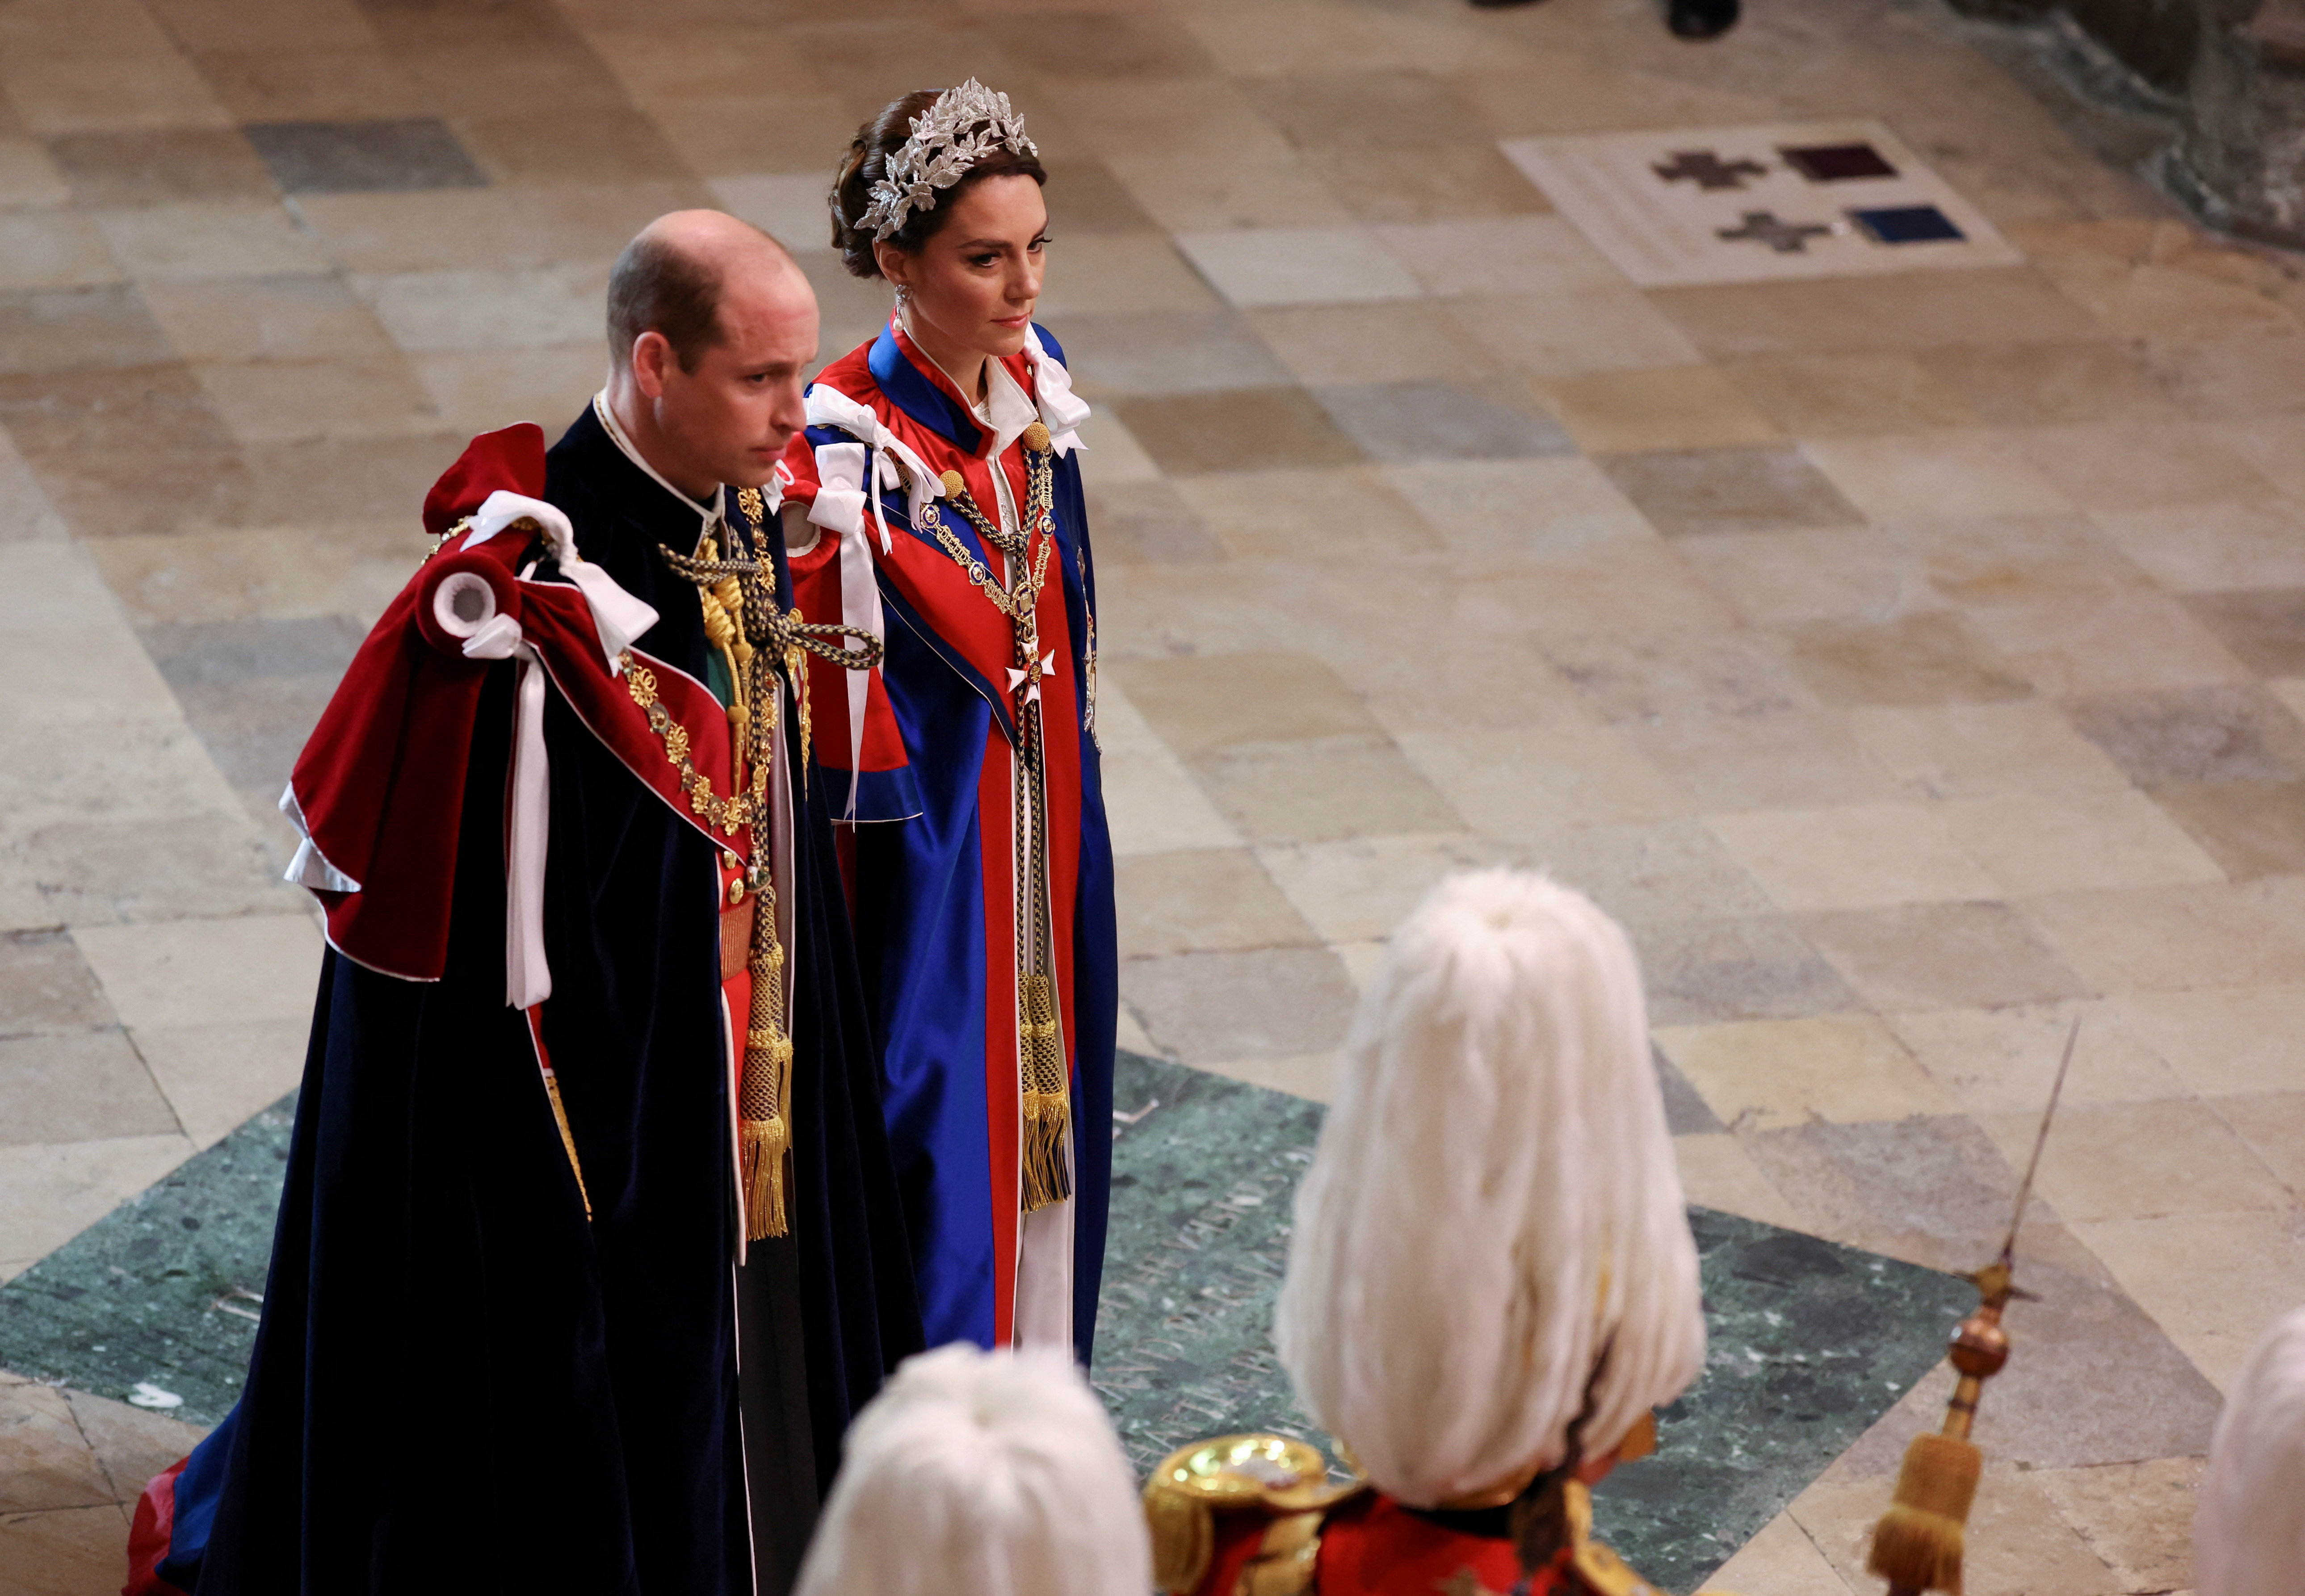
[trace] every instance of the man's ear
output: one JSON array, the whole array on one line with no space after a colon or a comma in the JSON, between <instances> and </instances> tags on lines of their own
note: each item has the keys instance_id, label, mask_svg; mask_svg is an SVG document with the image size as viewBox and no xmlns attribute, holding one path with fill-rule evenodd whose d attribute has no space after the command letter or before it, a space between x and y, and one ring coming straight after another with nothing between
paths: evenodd
<instances>
[{"instance_id":1,"label":"man's ear","mask_svg":"<svg viewBox=\"0 0 2305 1596\"><path fill-rule=\"evenodd\" d=\"M643 395L652 400L661 397L667 385L668 367L677 358L668 341L660 332L652 329L644 332L635 340L632 353L632 367L636 385Z\"/></svg>"}]
</instances>

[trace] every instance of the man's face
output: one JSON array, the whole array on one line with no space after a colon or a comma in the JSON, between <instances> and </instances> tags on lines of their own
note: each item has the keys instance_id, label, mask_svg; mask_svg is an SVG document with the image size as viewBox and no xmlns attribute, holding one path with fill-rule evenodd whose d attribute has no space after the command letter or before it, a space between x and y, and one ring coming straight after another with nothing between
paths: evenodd
<instances>
[{"instance_id":1,"label":"man's face","mask_svg":"<svg viewBox=\"0 0 2305 1596\"><path fill-rule=\"evenodd\" d=\"M697 356L693 371L685 371L658 334L644 335L635 350L636 373L666 443L681 454L682 474L743 488L757 488L769 481L787 442L804 427L802 374L817 355L819 314L812 292L798 270L779 258L749 257L730 266L723 280L719 315L721 339Z\"/></svg>"}]
</instances>

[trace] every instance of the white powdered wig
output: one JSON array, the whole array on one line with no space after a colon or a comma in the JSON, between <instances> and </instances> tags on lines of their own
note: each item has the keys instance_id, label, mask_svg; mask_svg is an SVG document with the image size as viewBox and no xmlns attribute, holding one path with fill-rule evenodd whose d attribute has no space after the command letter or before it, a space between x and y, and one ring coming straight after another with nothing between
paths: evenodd
<instances>
[{"instance_id":1,"label":"white powdered wig","mask_svg":"<svg viewBox=\"0 0 2305 1596\"><path fill-rule=\"evenodd\" d=\"M908 1359L856 1417L844 1442L844 1459L798 1576L795 1596L1144 1596L1152 1583L1149 1541L1135 1476L1101 1403L1063 1349L988 1352L957 1343Z\"/></svg>"},{"instance_id":2,"label":"white powdered wig","mask_svg":"<svg viewBox=\"0 0 2305 1596\"><path fill-rule=\"evenodd\" d=\"M1586 897L1536 874L1500 870L1453 876L1433 889L1394 935L1346 1043L1336 1099L1296 1205L1296 1232L1276 1316L1276 1343L1306 1411L1351 1447L1380 1490L1421 1507L1496 1489L1535 1466L1556 1467L1604 1346L1610 1354L1581 1442L1587 1459L1611 1451L1645 1412L1678 1396L1702 1369L1705 1344L1697 1264L1654 1066L1637 960L1621 929Z\"/></svg>"},{"instance_id":3,"label":"white powdered wig","mask_svg":"<svg viewBox=\"0 0 2305 1596\"><path fill-rule=\"evenodd\" d=\"M2200 1491L2194 1536L2195 1583L2199 1596L2299 1596L2305 1592L2305 1307L2279 1320L2258 1345L2229 1395L2212 1439L2208 1467Z\"/></svg>"}]
</instances>

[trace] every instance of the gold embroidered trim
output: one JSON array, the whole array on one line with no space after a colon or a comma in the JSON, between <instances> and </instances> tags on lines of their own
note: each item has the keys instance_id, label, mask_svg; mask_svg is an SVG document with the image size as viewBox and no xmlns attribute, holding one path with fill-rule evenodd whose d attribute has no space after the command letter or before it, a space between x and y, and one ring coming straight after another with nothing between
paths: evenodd
<instances>
[{"instance_id":1,"label":"gold embroidered trim","mask_svg":"<svg viewBox=\"0 0 2305 1596\"><path fill-rule=\"evenodd\" d=\"M1097 751L1101 752L1101 742L1097 725L1097 669L1096 618L1090 602L1085 544L1076 551L1076 565L1081 579L1085 620L1085 641L1084 651L1083 725Z\"/></svg>"},{"instance_id":2,"label":"gold embroidered trim","mask_svg":"<svg viewBox=\"0 0 2305 1596\"><path fill-rule=\"evenodd\" d=\"M555 1071L548 1066L542 1070L542 1077L551 1109L563 1146L575 1178L588 1222L592 1218L592 1211L571 1127Z\"/></svg>"}]
</instances>

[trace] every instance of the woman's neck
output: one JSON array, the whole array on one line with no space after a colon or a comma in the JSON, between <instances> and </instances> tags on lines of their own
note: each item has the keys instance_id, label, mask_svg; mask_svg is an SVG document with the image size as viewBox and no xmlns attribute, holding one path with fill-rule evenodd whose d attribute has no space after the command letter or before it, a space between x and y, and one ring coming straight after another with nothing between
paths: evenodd
<instances>
[{"instance_id":1,"label":"woman's neck","mask_svg":"<svg viewBox=\"0 0 2305 1596\"><path fill-rule=\"evenodd\" d=\"M909 304L901 311L900 325L920 350L958 387L965 399L973 405L982 402L989 389L988 357L982 352L949 342L924 318L914 315Z\"/></svg>"}]
</instances>

